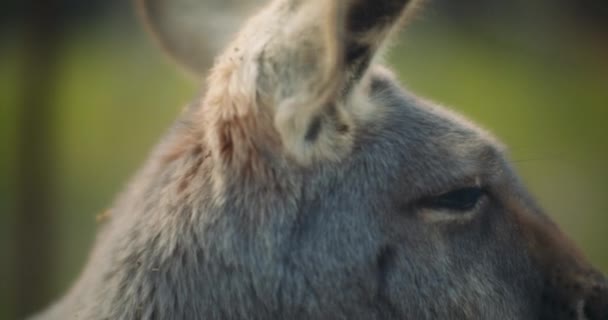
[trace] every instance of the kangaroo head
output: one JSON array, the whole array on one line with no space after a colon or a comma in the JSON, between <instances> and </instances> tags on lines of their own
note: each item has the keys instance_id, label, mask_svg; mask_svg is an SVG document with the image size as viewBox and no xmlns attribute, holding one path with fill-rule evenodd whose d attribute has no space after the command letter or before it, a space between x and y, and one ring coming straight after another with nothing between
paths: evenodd
<instances>
[{"instance_id":1,"label":"kangaroo head","mask_svg":"<svg viewBox=\"0 0 608 320\"><path fill-rule=\"evenodd\" d=\"M104 227L86 272L71 293L72 311L95 318L315 319L608 319L608 283L528 195L506 159L503 147L492 137L455 113L407 93L375 59L392 33L403 24L419 2L403 0L275 0L248 22L216 61L208 76L203 97L195 101L156 151L147 166L115 206L110 220ZM141 0L150 26L161 43L182 63L200 73L206 63L209 31L189 23L211 21L189 9L188 1Z\"/></svg>"}]
</instances>

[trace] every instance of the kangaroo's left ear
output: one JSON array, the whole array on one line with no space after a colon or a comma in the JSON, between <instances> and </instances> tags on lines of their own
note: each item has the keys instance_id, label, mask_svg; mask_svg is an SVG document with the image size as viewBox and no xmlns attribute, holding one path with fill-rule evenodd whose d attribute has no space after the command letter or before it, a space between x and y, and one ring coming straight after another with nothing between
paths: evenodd
<instances>
[{"instance_id":1,"label":"kangaroo's left ear","mask_svg":"<svg viewBox=\"0 0 608 320\"><path fill-rule=\"evenodd\" d=\"M198 76L203 75L211 65L217 53L229 42L229 38L240 28L244 20L255 7L266 1L262 0L249 0L245 1L231 0L136 0L138 10L148 30L153 36L157 43L179 64L190 72Z\"/></svg>"}]
</instances>

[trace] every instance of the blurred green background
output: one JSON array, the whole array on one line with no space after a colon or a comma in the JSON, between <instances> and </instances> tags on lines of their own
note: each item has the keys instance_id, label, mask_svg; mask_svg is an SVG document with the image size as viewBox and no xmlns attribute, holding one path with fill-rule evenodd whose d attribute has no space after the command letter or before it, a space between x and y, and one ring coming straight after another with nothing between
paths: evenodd
<instances>
[{"instance_id":1,"label":"blurred green background","mask_svg":"<svg viewBox=\"0 0 608 320\"><path fill-rule=\"evenodd\" d=\"M80 272L95 235L97 215L107 208L185 104L197 93L198 83L180 73L149 40L139 25L130 1L8 0L0 14L0 319L20 318L45 305L65 291ZM601 269L608 272L608 118L608 3L597 0L551 0L525 1L471 0L463 1L433 0L396 43L387 60L398 72L405 86L421 95L454 108L496 134L510 149L513 162L537 199Z\"/></svg>"}]
</instances>

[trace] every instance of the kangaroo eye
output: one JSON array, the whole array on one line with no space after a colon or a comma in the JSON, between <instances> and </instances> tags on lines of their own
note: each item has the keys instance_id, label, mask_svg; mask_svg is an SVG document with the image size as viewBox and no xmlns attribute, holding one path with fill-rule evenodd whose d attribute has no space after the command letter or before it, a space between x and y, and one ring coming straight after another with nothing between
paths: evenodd
<instances>
[{"instance_id":1,"label":"kangaroo eye","mask_svg":"<svg viewBox=\"0 0 608 320\"><path fill-rule=\"evenodd\" d=\"M427 198L422 200L422 206L427 208L448 210L460 212L464 212L473 210L485 193L484 189L477 187L468 187L445 193L438 196Z\"/></svg>"}]
</instances>

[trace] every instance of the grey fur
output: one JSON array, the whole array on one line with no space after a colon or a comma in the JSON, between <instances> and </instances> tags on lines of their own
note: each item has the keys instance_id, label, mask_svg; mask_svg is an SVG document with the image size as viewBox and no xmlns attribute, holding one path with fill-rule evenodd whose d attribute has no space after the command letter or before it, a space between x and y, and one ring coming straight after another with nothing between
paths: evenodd
<instances>
[{"instance_id":1,"label":"grey fur","mask_svg":"<svg viewBox=\"0 0 608 320\"><path fill-rule=\"evenodd\" d=\"M282 111L276 106L292 95L303 94L304 101L320 102L314 92L298 92L304 82L323 72L315 68L305 70L300 57L317 59L309 47L295 55L281 55L308 42L297 38L289 43L267 41L262 52L253 52L236 70L256 64L257 76L242 80L248 86L253 78L255 103L242 97L231 101L251 102L257 111L239 111L241 106L213 105L208 98L194 103L170 131L124 193L115 201L109 221L101 228L85 270L68 294L36 319L592 319L608 319L608 284L534 203L507 162L503 149L490 135L446 109L413 96L402 88L384 68L375 64L360 71L361 59L372 59L352 53L349 47L354 41L366 48L355 52L374 53L399 18L369 15L370 20L354 27L349 18L351 5L400 3L394 0L349 0L337 7L336 23L350 26L336 34L337 47L330 50L321 42L311 47L343 58L337 77L330 73L340 95L328 95L333 103L299 107L313 109L302 131L295 125L286 133L273 127L273 115ZM425 208L418 200L474 185L482 185L487 193L476 207L467 213ZM334 155L331 148L315 150L313 156L300 157L298 149L291 149L277 136L287 134L303 138L305 147L314 148L317 140L344 141L350 145ZM291 13L301 8L301 1L278 0L260 15L274 15L267 23L290 23ZM220 60L208 85L210 94L226 85L217 82L225 60ZM265 29L245 30L243 38L285 27L270 25ZM251 50L238 39L226 52ZM236 113L216 115L233 107ZM310 0L318 4L334 1Z\"/></svg>"}]
</instances>

